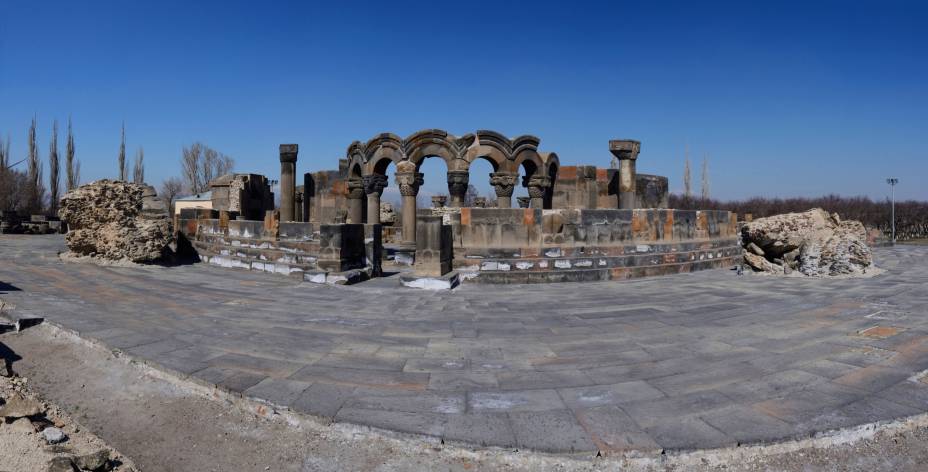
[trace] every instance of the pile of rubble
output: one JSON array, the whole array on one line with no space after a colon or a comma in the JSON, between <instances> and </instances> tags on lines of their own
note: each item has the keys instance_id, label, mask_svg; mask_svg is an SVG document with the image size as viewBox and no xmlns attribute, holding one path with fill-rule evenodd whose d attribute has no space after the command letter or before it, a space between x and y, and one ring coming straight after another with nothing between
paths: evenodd
<instances>
[{"instance_id":1,"label":"pile of rubble","mask_svg":"<svg viewBox=\"0 0 928 472\"><path fill-rule=\"evenodd\" d=\"M757 272L781 274L799 274L807 276L847 276L872 274L874 268L865 228L860 222L852 220L842 221L837 213L831 214L821 209L814 209L803 213L791 213L757 219L744 225L741 230L744 260L747 265Z\"/></svg>"},{"instance_id":2,"label":"pile of rubble","mask_svg":"<svg viewBox=\"0 0 928 472\"><path fill-rule=\"evenodd\" d=\"M159 260L171 254L169 245L173 240L172 227L168 207L157 195L153 187L145 185L105 179L81 186L67 193L61 200L60 217L68 221L69 229L66 239L70 251L75 254L117 261L148 262Z\"/></svg>"},{"instance_id":3,"label":"pile of rubble","mask_svg":"<svg viewBox=\"0 0 928 472\"><path fill-rule=\"evenodd\" d=\"M21 470L57 472L90 471L96 472L123 471L128 472L134 470L131 464L117 452L110 449L99 438L75 425L57 408L41 401L30 392L25 379L13 376L7 369L0 365L0 466L5 470Z\"/></svg>"}]
</instances>

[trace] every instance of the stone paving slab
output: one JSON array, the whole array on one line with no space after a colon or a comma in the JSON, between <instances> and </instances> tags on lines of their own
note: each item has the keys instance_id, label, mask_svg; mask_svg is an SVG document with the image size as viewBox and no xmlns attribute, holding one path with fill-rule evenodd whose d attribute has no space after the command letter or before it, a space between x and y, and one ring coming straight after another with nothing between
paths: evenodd
<instances>
[{"instance_id":1,"label":"stone paving slab","mask_svg":"<svg viewBox=\"0 0 928 472\"><path fill-rule=\"evenodd\" d=\"M64 249L62 237L4 236L0 236L0 297L21 310L190 379L310 415L475 445L530 449L561 453L705 448L791 439L830 429L894 419L928 411L928 298L928 247L902 246L874 249L876 263L888 272L870 279L815 280L748 275L719 270L631 281L544 285L463 285L455 291L437 293L391 286L384 280L347 287L303 283L289 278L202 265L121 267L61 262L55 253Z\"/></svg>"}]
</instances>

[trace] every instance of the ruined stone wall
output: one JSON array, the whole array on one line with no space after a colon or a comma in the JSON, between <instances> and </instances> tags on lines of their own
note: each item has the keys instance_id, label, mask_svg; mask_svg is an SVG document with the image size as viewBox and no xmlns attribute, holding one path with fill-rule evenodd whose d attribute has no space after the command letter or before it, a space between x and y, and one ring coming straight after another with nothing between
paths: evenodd
<instances>
[{"instance_id":1,"label":"ruined stone wall","mask_svg":"<svg viewBox=\"0 0 928 472\"><path fill-rule=\"evenodd\" d=\"M185 209L180 213L178 243L184 242L202 261L223 267L238 268L287 275L311 282L340 283L351 283L368 278L375 265L367 256L366 245L379 245L380 231L373 231L366 239L364 225L324 224L308 222L281 222L276 219L276 212L268 212L268 217L263 220L228 219L229 212L197 209Z\"/></svg>"},{"instance_id":2,"label":"ruined stone wall","mask_svg":"<svg viewBox=\"0 0 928 472\"><path fill-rule=\"evenodd\" d=\"M312 173L314 191L310 213L310 221L318 223L334 224L339 223L344 223L347 213L347 172L341 169L336 171L321 171Z\"/></svg>"},{"instance_id":3,"label":"ruined stone wall","mask_svg":"<svg viewBox=\"0 0 928 472\"><path fill-rule=\"evenodd\" d=\"M610 209L619 207L618 193L619 169L597 168L593 166L564 166L559 171L553 189L551 209ZM636 208L668 208L669 202L668 178L662 176L643 174L636 174Z\"/></svg>"},{"instance_id":4,"label":"ruined stone wall","mask_svg":"<svg viewBox=\"0 0 928 472\"><path fill-rule=\"evenodd\" d=\"M467 277L486 282L540 282L594 280L605 280L671 273L730 265L740 260L736 215L726 211L696 211L645 209L631 210L609 209L557 210L525 209L487 209L465 208L458 213L448 215L453 232L455 267Z\"/></svg>"}]
</instances>

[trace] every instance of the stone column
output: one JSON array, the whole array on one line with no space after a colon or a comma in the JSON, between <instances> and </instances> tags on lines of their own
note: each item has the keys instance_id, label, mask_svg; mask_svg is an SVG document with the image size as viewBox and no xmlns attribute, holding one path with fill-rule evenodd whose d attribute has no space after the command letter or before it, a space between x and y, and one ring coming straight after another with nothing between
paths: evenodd
<instances>
[{"instance_id":1,"label":"stone column","mask_svg":"<svg viewBox=\"0 0 928 472\"><path fill-rule=\"evenodd\" d=\"M497 208L512 208L512 197L517 179L517 174L502 172L490 173L490 183L494 188L497 198Z\"/></svg>"},{"instance_id":2,"label":"stone column","mask_svg":"<svg viewBox=\"0 0 928 472\"><path fill-rule=\"evenodd\" d=\"M636 162L640 149L640 142L633 140L610 140L609 144L611 153L620 160L619 177L619 208L626 209L633 209L636 204Z\"/></svg>"},{"instance_id":3,"label":"stone column","mask_svg":"<svg viewBox=\"0 0 928 472\"><path fill-rule=\"evenodd\" d=\"M397 171L395 174L395 179L402 196L402 213L403 229L402 234L404 243L411 244L415 244L416 240L416 197L420 186L423 182L423 174L415 171L415 165L411 163L405 167L402 161L397 167Z\"/></svg>"},{"instance_id":4,"label":"stone column","mask_svg":"<svg viewBox=\"0 0 928 472\"><path fill-rule=\"evenodd\" d=\"M347 182L348 192L347 196L348 204L348 224L363 224L363 200L365 192L363 182L361 178L349 178Z\"/></svg>"},{"instance_id":5,"label":"stone column","mask_svg":"<svg viewBox=\"0 0 928 472\"><path fill-rule=\"evenodd\" d=\"M367 202L368 224L380 224L380 200L382 193L388 182L386 175L376 174L363 177L364 189L367 195Z\"/></svg>"},{"instance_id":6,"label":"stone column","mask_svg":"<svg viewBox=\"0 0 928 472\"><path fill-rule=\"evenodd\" d=\"M303 208L304 200L302 191L296 191L295 194L295 212L294 221L299 222L303 222L303 213L304 215Z\"/></svg>"},{"instance_id":7,"label":"stone column","mask_svg":"<svg viewBox=\"0 0 928 472\"><path fill-rule=\"evenodd\" d=\"M463 207L466 194L469 182L469 171L448 171L447 179L448 181L448 187L451 200L450 207Z\"/></svg>"},{"instance_id":8,"label":"stone column","mask_svg":"<svg viewBox=\"0 0 928 472\"><path fill-rule=\"evenodd\" d=\"M535 176L527 176L523 178L523 185L527 187L530 199L530 208L543 208L545 192L551 184L549 177L542 175Z\"/></svg>"},{"instance_id":9,"label":"stone column","mask_svg":"<svg viewBox=\"0 0 928 472\"><path fill-rule=\"evenodd\" d=\"M296 186L295 179L296 164L298 151L298 144L281 144L279 147L279 156L281 165L280 186L281 197L280 218L281 221L295 221L295 190Z\"/></svg>"},{"instance_id":10,"label":"stone column","mask_svg":"<svg viewBox=\"0 0 928 472\"><path fill-rule=\"evenodd\" d=\"M303 212L303 222L310 222L311 216L314 216L312 212L315 199L314 200L315 192L314 180L311 173L305 173L304 178Z\"/></svg>"}]
</instances>

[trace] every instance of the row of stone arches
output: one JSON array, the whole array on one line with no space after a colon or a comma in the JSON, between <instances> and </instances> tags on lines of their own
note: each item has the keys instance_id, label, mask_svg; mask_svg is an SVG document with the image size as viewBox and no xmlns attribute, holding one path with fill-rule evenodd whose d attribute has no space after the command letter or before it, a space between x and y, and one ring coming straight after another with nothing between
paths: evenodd
<instances>
[{"instance_id":1,"label":"row of stone arches","mask_svg":"<svg viewBox=\"0 0 928 472\"><path fill-rule=\"evenodd\" d=\"M395 180L403 199L403 232L405 241L414 242L416 199L419 188L423 183L423 174L418 171L425 159L435 157L444 160L447 170L448 191L452 208L463 206L468 186L471 182L470 167L478 158L488 161L493 169L488 178L497 196L497 206L504 208L511 208L513 191L518 182L519 170L523 172L522 185L527 188L532 208L550 208L553 189L560 164L556 153L538 153L539 138L525 135L510 139L495 131L481 130L458 137L436 128L417 132L404 139L392 133L380 134L364 143L356 141L349 146L347 154L349 172L348 176L349 222L379 223L380 197L387 186L387 170L390 164L396 165ZM367 198L366 213L363 198Z\"/></svg>"}]
</instances>

